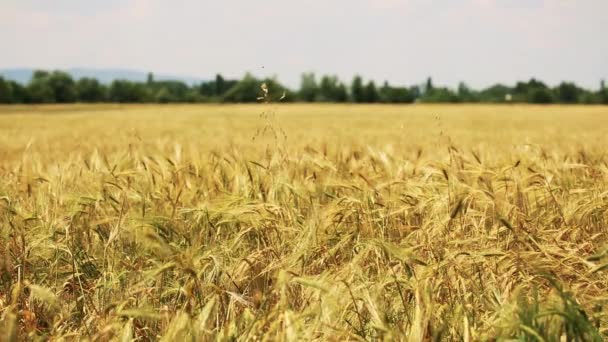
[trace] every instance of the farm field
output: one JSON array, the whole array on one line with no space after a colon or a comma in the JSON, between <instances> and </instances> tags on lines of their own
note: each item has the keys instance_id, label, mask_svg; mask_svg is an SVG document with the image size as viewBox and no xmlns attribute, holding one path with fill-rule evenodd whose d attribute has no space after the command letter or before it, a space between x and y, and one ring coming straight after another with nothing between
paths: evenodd
<instances>
[{"instance_id":1,"label":"farm field","mask_svg":"<svg viewBox=\"0 0 608 342\"><path fill-rule=\"evenodd\" d=\"M257 105L104 105L0 106L0 329L6 339L180 340L332 340L463 340L600 341L608 339L608 106L457 105L347 105L261 104Z\"/></svg>"}]
</instances>

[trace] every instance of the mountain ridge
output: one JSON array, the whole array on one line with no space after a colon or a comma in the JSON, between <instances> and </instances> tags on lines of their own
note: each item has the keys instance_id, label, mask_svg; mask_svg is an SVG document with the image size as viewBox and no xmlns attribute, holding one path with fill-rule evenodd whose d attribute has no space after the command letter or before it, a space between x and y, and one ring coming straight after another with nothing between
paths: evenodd
<instances>
[{"instance_id":1,"label":"mountain ridge","mask_svg":"<svg viewBox=\"0 0 608 342\"><path fill-rule=\"evenodd\" d=\"M77 68L57 69L68 73L76 80L85 77L96 78L102 83L108 84L115 80L125 80L143 82L147 81L148 72L133 69L121 68ZM27 84L34 72L38 68L32 68L22 67L20 68L8 68L0 69L0 76L6 79L12 80L22 84ZM172 80L181 81L190 85L206 81L205 79L196 77L164 74L158 74L154 73L154 79L159 81Z\"/></svg>"}]
</instances>

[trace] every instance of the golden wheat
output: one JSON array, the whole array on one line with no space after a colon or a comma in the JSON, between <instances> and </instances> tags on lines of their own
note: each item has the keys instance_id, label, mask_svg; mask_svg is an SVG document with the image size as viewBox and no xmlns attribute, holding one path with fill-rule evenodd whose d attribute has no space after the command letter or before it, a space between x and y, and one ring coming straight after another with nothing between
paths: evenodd
<instances>
[{"instance_id":1,"label":"golden wheat","mask_svg":"<svg viewBox=\"0 0 608 342\"><path fill-rule=\"evenodd\" d=\"M608 156L608 107L451 106L262 105L80 106L0 107L0 328L6 339L170 340L465 340L597 340L608 339Z\"/></svg>"}]
</instances>

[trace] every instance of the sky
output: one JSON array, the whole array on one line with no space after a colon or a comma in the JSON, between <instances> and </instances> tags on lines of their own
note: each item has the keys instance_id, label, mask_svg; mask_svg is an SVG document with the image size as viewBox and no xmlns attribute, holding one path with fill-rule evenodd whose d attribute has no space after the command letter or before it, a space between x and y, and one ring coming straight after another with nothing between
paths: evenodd
<instances>
[{"instance_id":1,"label":"sky","mask_svg":"<svg viewBox=\"0 0 608 342\"><path fill-rule=\"evenodd\" d=\"M289 86L297 86L302 72L333 74L349 82L355 74L380 82L387 81L396 85L420 84L431 75L435 84L456 86L461 80L474 87L485 87L499 82L509 84L535 76L553 86L562 81L572 81L588 88L598 88L601 78L608 78L608 0L251 0L0 0L0 68L27 67L54 69L77 67L98 68L123 68L167 74L211 78L218 72L228 77L242 77L247 71L259 76L275 76Z\"/></svg>"}]
</instances>

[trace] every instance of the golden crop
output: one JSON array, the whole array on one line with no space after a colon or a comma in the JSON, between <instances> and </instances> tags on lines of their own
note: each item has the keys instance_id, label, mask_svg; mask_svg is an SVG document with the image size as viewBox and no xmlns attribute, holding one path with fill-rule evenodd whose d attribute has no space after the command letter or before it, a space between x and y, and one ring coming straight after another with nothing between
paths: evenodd
<instances>
[{"instance_id":1,"label":"golden crop","mask_svg":"<svg viewBox=\"0 0 608 342\"><path fill-rule=\"evenodd\" d=\"M0 330L6 339L168 340L334 340L499 340L503 339L600 341L608 337L608 108L600 106L370 105L260 105L93 105L0 107Z\"/></svg>"}]
</instances>

